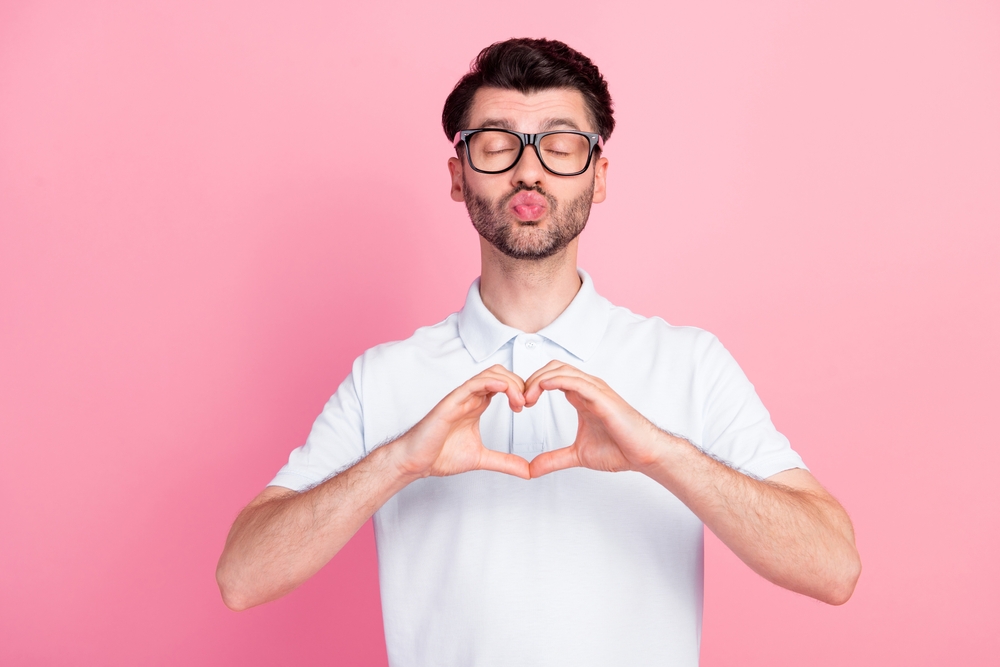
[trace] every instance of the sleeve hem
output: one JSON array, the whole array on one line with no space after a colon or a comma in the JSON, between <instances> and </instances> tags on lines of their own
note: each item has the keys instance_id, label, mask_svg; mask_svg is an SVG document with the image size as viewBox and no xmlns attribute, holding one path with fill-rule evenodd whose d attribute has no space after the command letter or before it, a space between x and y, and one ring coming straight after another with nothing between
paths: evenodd
<instances>
[{"instance_id":1,"label":"sleeve hem","mask_svg":"<svg viewBox=\"0 0 1000 667\"><path fill-rule=\"evenodd\" d=\"M299 492L311 487L319 482L300 474L288 471L280 471L266 486L281 486Z\"/></svg>"},{"instance_id":2,"label":"sleeve hem","mask_svg":"<svg viewBox=\"0 0 1000 667\"><path fill-rule=\"evenodd\" d=\"M800 457L793 452L784 452L774 456L767 457L758 461L754 461L747 465L741 467L742 470L760 479L765 479L775 474L791 469L800 469L809 470Z\"/></svg>"}]
</instances>

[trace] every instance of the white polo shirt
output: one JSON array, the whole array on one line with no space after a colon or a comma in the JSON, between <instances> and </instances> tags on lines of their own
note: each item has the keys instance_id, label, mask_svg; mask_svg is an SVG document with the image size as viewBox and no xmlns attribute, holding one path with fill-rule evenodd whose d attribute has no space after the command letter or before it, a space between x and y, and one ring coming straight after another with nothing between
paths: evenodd
<instances>
[{"instance_id":1,"label":"white polo shirt","mask_svg":"<svg viewBox=\"0 0 1000 667\"><path fill-rule=\"evenodd\" d=\"M698 664L703 598L703 523L668 490L639 472L612 473L572 468L527 481L487 470L415 481L387 502L374 516L388 661L393 667L422 666L693 666ZM462 311L403 340L366 350L317 419L305 445L294 450L271 484L301 491L316 484L409 429L459 384L498 362L523 378L555 358L600 378L657 426L682 436L736 468L761 478L805 465L777 430L747 378L715 336L696 328L671 326L661 319L640 317L596 294L590 277L580 270L583 285L571 304L551 325L534 335L501 324L484 306L475 280ZM485 446L527 458L574 442L577 414L561 392L546 392L535 406L515 415L503 395L496 396L480 421Z\"/></svg>"}]
</instances>

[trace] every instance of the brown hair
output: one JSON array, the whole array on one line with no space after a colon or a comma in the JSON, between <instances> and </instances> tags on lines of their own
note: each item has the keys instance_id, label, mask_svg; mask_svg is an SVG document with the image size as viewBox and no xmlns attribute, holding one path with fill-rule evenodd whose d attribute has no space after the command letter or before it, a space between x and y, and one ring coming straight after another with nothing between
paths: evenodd
<instances>
[{"instance_id":1,"label":"brown hair","mask_svg":"<svg viewBox=\"0 0 1000 667\"><path fill-rule=\"evenodd\" d=\"M482 87L492 87L519 91L525 94L552 88L569 88L577 90L582 94L596 131L606 141L614 130L613 105L606 81L590 59L559 40L518 38L496 43L482 50L472 63L470 70L456 85L446 100L442 114L443 130L450 142L459 130L467 129L468 114L475 92Z\"/></svg>"}]
</instances>

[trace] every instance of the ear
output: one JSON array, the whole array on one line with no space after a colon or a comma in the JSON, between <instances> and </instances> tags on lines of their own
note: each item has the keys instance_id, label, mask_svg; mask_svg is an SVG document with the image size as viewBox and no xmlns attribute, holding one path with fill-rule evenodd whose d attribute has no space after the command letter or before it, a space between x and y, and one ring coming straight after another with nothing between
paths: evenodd
<instances>
[{"instance_id":1,"label":"ear","mask_svg":"<svg viewBox=\"0 0 1000 667\"><path fill-rule=\"evenodd\" d=\"M457 202L464 202L464 175L462 162L456 157L448 158L448 167L451 178L451 190L450 194L452 199Z\"/></svg>"},{"instance_id":2,"label":"ear","mask_svg":"<svg viewBox=\"0 0 1000 667\"><path fill-rule=\"evenodd\" d=\"M594 184L593 203L600 203L604 201L606 197L606 177L609 164L607 158L601 157L595 162L595 175Z\"/></svg>"}]
</instances>

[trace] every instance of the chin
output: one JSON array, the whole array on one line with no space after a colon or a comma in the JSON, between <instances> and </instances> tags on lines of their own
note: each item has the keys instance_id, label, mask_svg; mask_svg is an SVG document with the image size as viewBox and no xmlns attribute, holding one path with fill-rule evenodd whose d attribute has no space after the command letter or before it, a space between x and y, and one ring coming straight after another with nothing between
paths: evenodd
<instances>
[{"instance_id":1,"label":"chin","mask_svg":"<svg viewBox=\"0 0 1000 667\"><path fill-rule=\"evenodd\" d=\"M509 246L497 247L503 254L513 259L526 260L543 260L557 254L564 248L548 245L544 246L532 245L525 245Z\"/></svg>"},{"instance_id":2,"label":"chin","mask_svg":"<svg viewBox=\"0 0 1000 667\"><path fill-rule=\"evenodd\" d=\"M534 228L539 226L542 221L538 220L532 221L519 221L516 223L518 227Z\"/></svg>"}]
</instances>

